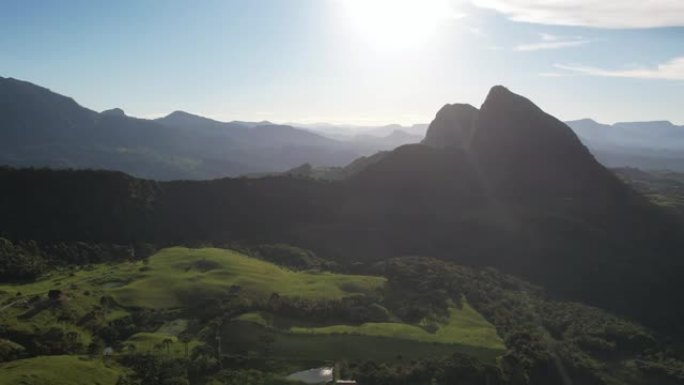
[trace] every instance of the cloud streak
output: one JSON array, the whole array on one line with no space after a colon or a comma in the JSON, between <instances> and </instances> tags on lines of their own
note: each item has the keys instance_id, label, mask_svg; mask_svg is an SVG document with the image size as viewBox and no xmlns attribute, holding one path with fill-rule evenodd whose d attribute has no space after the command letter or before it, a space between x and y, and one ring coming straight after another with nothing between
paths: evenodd
<instances>
[{"instance_id":1,"label":"cloud streak","mask_svg":"<svg viewBox=\"0 0 684 385\"><path fill-rule=\"evenodd\" d=\"M555 64L554 67L560 70L567 71L567 73L571 73L592 76L643 79L674 80L684 80L684 56L675 58L651 68L646 67L630 69L608 69L589 66L575 65Z\"/></svg>"},{"instance_id":2,"label":"cloud streak","mask_svg":"<svg viewBox=\"0 0 684 385\"><path fill-rule=\"evenodd\" d=\"M684 1L680 0L470 0L477 6L495 10L508 16L510 20L542 24L576 26L618 29L669 27L684 26Z\"/></svg>"},{"instance_id":3,"label":"cloud streak","mask_svg":"<svg viewBox=\"0 0 684 385\"><path fill-rule=\"evenodd\" d=\"M585 39L579 36L559 36L547 34L541 34L541 41L532 43L519 44L513 48L516 51L525 52L543 50L558 49L582 46L591 42L591 40Z\"/></svg>"}]
</instances>

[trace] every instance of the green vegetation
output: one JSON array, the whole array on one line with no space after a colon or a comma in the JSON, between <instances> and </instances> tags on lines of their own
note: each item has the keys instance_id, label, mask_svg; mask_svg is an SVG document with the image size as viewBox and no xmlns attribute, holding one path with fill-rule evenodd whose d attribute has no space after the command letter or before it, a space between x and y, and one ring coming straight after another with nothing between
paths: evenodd
<instances>
[{"instance_id":1,"label":"green vegetation","mask_svg":"<svg viewBox=\"0 0 684 385\"><path fill-rule=\"evenodd\" d=\"M175 247L163 250L151 257L145 271L138 273L132 281L126 285L112 290L112 294L122 305L152 308L167 308L178 307L195 300L197 296L219 296L228 292L233 287L238 287L244 291L264 297L277 293L281 296L317 299L333 299L358 294L370 294L382 288L386 279L379 277L345 275L322 272L296 272L282 268L270 263L251 258L234 251L214 248L202 249L192 249Z\"/></svg>"},{"instance_id":2,"label":"green vegetation","mask_svg":"<svg viewBox=\"0 0 684 385\"><path fill-rule=\"evenodd\" d=\"M273 316L269 314L268 315L261 312L247 312L249 313L244 313L234 318L234 320L238 321L242 321L251 322L261 326L268 327L273 326Z\"/></svg>"},{"instance_id":3,"label":"green vegetation","mask_svg":"<svg viewBox=\"0 0 684 385\"><path fill-rule=\"evenodd\" d=\"M445 323L435 326L431 333L422 326L398 322L370 322L359 325L340 324L325 326L297 326L297 320L285 319L280 316L258 312L245 313L238 316L224 328L225 341L229 341L227 348L232 350L269 349L276 356L283 354L306 360L321 358L332 360L338 359L395 360L399 357L415 359L459 353L472 355L488 362L492 362L505 351L505 346L497 334L495 328L470 306L467 302L463 301L461 308L452 305L449 309L449 316ZM264 340L271 340L269 347L264 347Z\"/></svg>"},{"instance_id":4,"label":"green vegetation","mask_svg":"<svg viewBox=\"0 0 684 385\"><path fill-rule=\"evenodd\" d=\"M107 298L112 284L124 282L142 266L141 262L93 265L86 267L57 270L37 281L29 283L0 284L0 323L10 335L26 336L31 335L51 335L50 339L73 338L75 344L86 348L92 341L93 329L129 316L130 312L114 303L102 298ZM62 297L56 301L48 299L48 294L51 290L59 291ZM51 351L41 351L41 353L61 353L45 348Z\"/></svg>"},{"instance_id":5,"label":"green vegetation","mask_svg":"<svg viewBox=\"0 0 684 385\"><path fill-rule=\"evenodd\" d=\"M478 346L425 342L404 338L395 338L356 334L309 334L293 333L265 327L251 322L235 321L224 325L222 336L224 352L234 354L249 354L264 355L275 358L284 358L301 361L318 361L333 362L337 360L368 361L388 362L400 360L422 359L447 356L457 353L471 356L488 363L492 363L504 352L499 348L494 349Z\"/></svg>"},{"instance_id":6,"label":"green vegetation","mask_svg":"<svg viewBox=\"0 0 684 385\"><path fill-rule=\"evenodd\" d=\"M162 250L147 260L88 265L76 268L59 267L35 282L0 284L0 362L0 384L24 382L31 385L74 383L70 378L76 373L88 383L139 385L146 384L230 384L235 375L257 384L276 384L287 372L340 362L344 373L369 385L392 383L420 384L425 383L447 384L466 378L472 383L537 384L560 383L555 368L559 361L572 378L590 384L675 383L684 377L684 366L674 350L666 350L653 331L589 306L548 300L538 287L492 270L474 270L435 259L414 257L395 258L369 266L353 266L360 273L372 271L374 275L354 275L319 271L329 262L300 249L280 245L250 248L259 254L257 259L232 250L211 248L193 249L177 247ZM112 347L114 354L108 367L101 361L105 347ZM264 261L270 258L295 270Z\"/></svg>"},{"instance_id":7,"label":"green vegetation","mask_svg":"<svg viewBox=\"0 0 684 385\"><path fill-rule=\"evenodd\" d=\"M456 344L483 347L502 352L506 348L497 334L496 329L469 305L467 301L463 301L461 310L455 306L449 307L449 316L446 324L438 324L435 331L431 333L419 326L402 323L365 323L361 325L340 325L320 327L294 327L289 330L294 333L307 334L331 334L375 336L445 344Z\"/></svg>"},{"instance_id":8,"label":"green vegetation","mask_svg":"<svg viewBox=\"0 0 684 385\"><path fill-rule=\"evenodd\" d=\"M252 350L267 351L274 357L286 357L308 360L324 359L329 361L344 359L392 361L399 359L418 359L443 356L458 353L469 355L487 362L493 363L505 351L505 347L495 328L470 306L464 298L460 308L452 304L448 309L449 316L444 323L436 325L432 332L426 331L426 326L409 324L400 322L369 322L358 325L349 324L315 325L309 320L299 320L263 312L251 312L241 314L223 328L223 334L227 350L235 352Z\"/></svg>"},{"instance_id":9,"label":"green vegetation","mask_svg":"<svg viewBox=\"0 0 684 385\"><path fill-rule=\"evenodd\" d=\"M0 385L16 385L20 384L31 385L115 385L119 377L124 372L115 364L105 364L99 359L91 359L75 356L41 356L32 358L18 360L6 363L0 365Z\"/></svg>"},{"instance_id":10,"label":"green vegetation","mask_svg":"<svg viewBox=\"0 0 684 385\"><path fill-rule=\"evenodd\" d=\"M256 307L276 306L281 313L290 308L290 316L268 314L281 320L288 319L290 327L272 331L283 341L281 352L285 353L290 345L305 346L355 345L341 342L345 335L354 335L349 341L358 340L360 347L380 344L388 348L378 356L396 356L396 351L413 351L418 356L435 353L449 353L453 348L438 345L485 348L488 361L504 350L494 328L463 300L460 307L451 306L442 322L431 322L435 330L428 331L426 325L405 323L390 314L380 305L371 305L381 309L378 322L347 323L342 317L379 317L361 313L354 316L364 304L382 300L386 279L382 277L337 274L326 272L294 271L229 250L208 248L194 249L176 247L162 250L145 262L129 262L58 271L36 282L0 285L0 300L8 306L0 314L0 322L15 335L46 334L56 327L65 335L72 333L82 350L93 342L96 331L108 324L127 324L134 309L169 309L204 301L208 298L222 300L231 296L249 300ZM139 352L164 352L177 356L185 355L186 344L177 338L189 327L186 319L170 319L151 330L140 330L131 334L122 342L125 350ZM263 318L266 313L245 311L235 316L237 320L247 321L271 328L272 324ZM54 304L46 297L49 290L59 290L63 299ZM330 313L333 308L342 318L323 319L317 314ZM189 351L200 344L195 337L186 340ZM302 354L309 358L316 358L318 347ZM280 298L275 306L268 300L275 292ZM347 351L353 358L355 348L347 347ZM89 317L93 319L90 323L81 322ZM395 320L379 322L387 317Z\"/></svg>"},{"instance_id":11,"label":"green vegetation","mask_svg":"<svg viewBox=\"0 0 684 385\"><path fill-rule=\"evenodd\" d=\"M684 173L665 170L654 170L648 171L632 168L617 168L612 170L622 179L646 197L652 202L660 206L672 209L684 215Z\"/></svg>"},{"instance_id":12,"label":"green vegetation","mask_svg":"<svg viewBox=\"0 0 684 385\"><path fill-rule=\"evenodd\" d=\"M130 352L154 354L164 354L176 357L186 357L193 349L202 343L195 338L183 338L182 333L186 331L188 324L187 320L182 319L178 319L164 323L154 332L142 332L136 333L131 336L124 342L125 350Z\"/></svg>"},{"instance_id":13,"label":"green vegetation","mask_svg":"<svg viewBox=\"0 0 684 385\"><path fill-rule=\"evenodd\" d=\"M187 345L176 336L158 332L153 333L141 332L133 335L127 340L124 345L133 346L133 352L160 354L167 354L178 357L184 357L187 348L187 352L190 352L201 343L195 339L188 341Z\"/></svg>"}]
</instances>

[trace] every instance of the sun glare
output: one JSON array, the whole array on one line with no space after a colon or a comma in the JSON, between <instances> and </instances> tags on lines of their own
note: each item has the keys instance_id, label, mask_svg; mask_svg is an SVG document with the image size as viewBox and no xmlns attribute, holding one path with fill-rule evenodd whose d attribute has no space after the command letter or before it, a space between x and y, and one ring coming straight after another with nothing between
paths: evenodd
<instances>
[{"instance_id":1,"label":"sun glare","mask_svg":"<svg viewBox=\"0 0 684 385\"><path fill-rule=\"evenodd\" d=\"M361 38L376 46L384 48L400 48L413 46L427 42L435 33L442 21L460 17L452 9L448 0L341 0L345 10L345 14L353 28L357 31Z\"/></svg>"}]
</instances>

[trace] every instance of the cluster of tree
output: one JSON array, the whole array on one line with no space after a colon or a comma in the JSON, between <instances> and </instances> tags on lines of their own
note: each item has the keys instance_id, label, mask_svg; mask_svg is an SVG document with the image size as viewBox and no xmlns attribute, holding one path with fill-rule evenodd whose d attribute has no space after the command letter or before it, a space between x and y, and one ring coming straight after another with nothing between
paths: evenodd
<instances>
[{"instance_id":1,"label":"cluster of tree","mask_svg":"<svg viewBox=\"0 0 684 385\"><path fill-rule=\"evenodd\" d=\"M282 297L274 293L268 302L256 304L254 310L264 310L270 313L281 315L290 318L307 320L321 324L337 324L341 323L348 324L359 324L367 322L385 322L389 320L388 310L377 303L379 299L372 296L362 295L350 296L338 299L322 300L311 300L307 299Z\"/></svg>"},{"instance_id":2,"label":"cluster of tree","mask_svg":"<svg viewBox=\"0 0 684 385\"><path fill-rule=\"evenodd\" d=\"M415 260L415 263L409 264L402 263L397 260L391 260L385 263L381 263L374 267L382 272L388 280L383 303L395 314L405 321L411 323L416 323L427 318L442 318L448 316L448 306L450 301L460 305L461 292L459 287L433 271L434 265L422 260Z\"/></svg>"},{"instance_id":3,"label":"cluster of tree","mask_svg":"<svg viewBox=\"0 0 684 385\"><path fill-rule=\"evenodd\" d=\"M4 238L0 238L0 281L12 281L31 280L36 278L42 274L47 268L46 262L36 243L32 241L14 244L10 241Z\"/></svg>"},{"instance_id":4,"label":"cluster of tree","mask_svg":"<svg viewBox=\"0 0 684 385\"><path fill-rule=\"evenodd\" d=\"M349 179L331 182L281 176L254 179L242 178L195 182L190 181L160 182L142 180L111 172L0 169L0 229L13 240L37 239L42 243L78 243L132 245L147 242L159 245L211 243L217 245L241 242L248 245L292 243L341 264L353 261L371 261L401 255L428 255L456 261L463 264L493 266L546 287L550 292L633 316L664 329L680 327L681 310L670 307L672 293L682 293L680 276L684 266L673 256L683 247L681 223L649 204L605 170L591 171L592 179L581 189L563 179L563 191L536 189L554 184L553 176L538 185L510 183L525 191L512 192L503 187L492 203L480 182L484 177L472 170L467 154L415 145L399 148ZM254 253L297 269L321 265L311 254L278 246L258 247ZM88 260L81 251L63 253L65 258L78 262ZM420 317L426 310L407 309L401 312L408 319ZM529 172L521 168L519 178L527 178ZM566 166L571 171L576 163Z\"/></svg>"},{"instance_id":5,"label":"cluster of tree","mask_svg":"<svg viewBox=\"0 0 684 385\"><path fill-rule=\"evenodd\" d=\"M122 245L97 243L75 242L68 243L64 242L41 244L41 249L45 259L52 264L61 265L83 265L110 262L116 262L130 260L142 260L154 253L155 249L151 244L143 243L138 243L131 245Z\"/></svg>"},{"instance_id":6,"label":"cluster of tree","mask_svg":"<svg viewBox=\"0 0 684 385\"><path fill-rule=\"evenodd\" d=\"M335 263L318 257L313 251L286 244L263 244L252 246L245 246L238 244L232 244L231 248L238 250L248 255L282 266L295 270L333 270L337 267Z\"/></svg>"},{"instance_id":7,"label":"cluster of tree","mask_svg":"<svg viewBox=\"0 0 684 385\"><path fill-rule=\"evenodd\" d=\"M366 322L386 322L390 316L388 311L381 303L381 292L376 295L368 294L359 294L336 299L312 299L288 296L282 296L277 293L273 293L267 298L243 292L241 287L233 286L227 292L195 289L191 292L183 292L178 296L184 305L182 312L183 317L194 319L205 322L218 318L228 319L247 312L260 311L296 319L303 319L323 324L334 323L360 324Z\"/></svg>"},{"instance_id":8,"label":"cluster of tree","mask_svg":"<svg viewBox=\"0 0 684 385\"><path fill-rule=\"evenodd\" d=\"M25 352L25 348L21 345L9 340L0 338L0 362L11 361L22 357Z\"/></svg>"},{"instance_id":9,"label":"cluster of tree","mask_svg":"<svg viewBox=\"0 0 684 385\"><path fill-rule=\"evenodd\" d=\"M98 263L146 259L156 250L151 244L141 243L127 246L114 244L75 242L37 242L33 240L13 242L8 239L0 237L0 281L21 281L34 280L51 268L67 266L79 266Z\"/></svg>"},{"instance_id":10,"label":"cluster of tree","mask_svg":"<svg viewBox=\"0 0 684 385\"><path fill-rule=\"evenodd\" d=\"M217 385L297 385L301 383L285 380L279 370L271 362L263 362L257 367L250 367L243 362L239 363L233 362L223 368L215 358L215 353L204 344L194 349L191 356L182 359L162 356L136 353L126 353L117 358L120 363L131 369L131 374L122 377L118 380L117 385L181 385L194 384Z\"/></svg>"},{"instance_id":11,"label":"cluster of tree","mask_svg":"<svg viewBox=\"0 0 684 385\"><path fill-rule=\"evenodd\" d=\"M111 346L120 346L122 342L134 334L140 332L152 332L161 326L170 316L162 312L147 309L143 309L132 311L130 315L110 321L105 321L103 310L99 308L84 317L79 323L84 326L90 326L90 328L97 337L105 343ZM89 323L82 322L87 318L91 320Z\"/></svg>"},{"instance_id":12,"label":"cluster of tree","mask_svg":"<svg viewBox=\"0 0 684 385\"><path fill-rule=\"evenodd\" d=\"M120 357L119 361L124 365L132 370L132 375L120 377L116 385L189 385L188 375L187 371L190 363L185 359L162 358L154 355L144 354L127 354Z\"/></svg>"},{"instance_id":13,"label":"cluster of tree","mask_svg":"<svg viewBox=\"0 0 684 385\"><path fill-rule=\"evenodd\" d=\"M627 167L622 168L614 168L613 171L624 181L656 204L665 207L670 208L684 216L684 173L667 170L643 170Z\"/></svg>"},{"instance_id":14,"label":"cluster of tree","mask_svg":"<svg viewBox=\"0 0 684 385\"><path fill-rule=\"evenodd\" d=\"M416 145L400 147L350 179L332 182L281 176L254 179L242 178L196 182L182 181L159 183L110 172L0 169L0 227L11 239L117 244L128 245L146 241L157 245L244 242L248 244L296 244L334 261L373 260L401 255L429 255L468 264L491 266L529 279L558 294L634 316L658 326L678 328L682 309L671 309L669 295L682 292L680 276L684 266L673 256L683 247L681 222L652 206L607 171L583 156L564 167L569 171L585 167L589 180L579 188L561 172L547 173L548 180L538 182L527 164L510 177L492 165L490 177L506 177L492 201L487 200L481 180L486 178L475 171L467 154L454 150L442 150ZM313 262L308 256L262 248L259 253L301 267Z\"/></svg>"},{"instance_id":15,"label":"cluster of tree","mask_svg":"<svg viewBox=\"0 0 684 385\"><path fill-rule=\"evenodd\" d=\"M207 385L282 385L287 384L292 385L296 385L296 383L284 380L282 376L270 372L266 372L256 369L241 369L240 368L223 370L214 375Z\"/></svg>"},{"instance_id":16,"label":"cluster of tree","mask_svg":"<svg viewBox=\"0 0 684 385\"><path fill-rule=\"evenodd\" d=\"M421 384L444 385L452 384L475 385L485 384L490 385L496 385L505 384L503 373L494 365L485 364L473 358L456 354L451 357L447 357L414 361L404 361L396 363L377 363L372 361L349 364L345 371L362 385L383 385L387 384L400 385L414 385Z\"/></svg>"},{"instance_id":17,"label":"cluster of tree","mask_svg":"<svg viewBox=\"0 0 684 385\"><path fill-rule=\"evenodd\" d=\"M512 384L535 384L564 383L567 379L582 384L637 383L652 381L663 384L678 383L684 376L684 361L673 346L667 344L654 332L642 326L599 309L577 303L556 301L548 298L540 288L492 269L473 269L430 258L404 257L389 260L377 267L390 272L400 270L407 282L417 281L419 286L440 287L448 293L458 294L462 293L471 305L493 323L509 350L503 358L501 365L504 377ZM635 359L639 362L637 370L632 363ZM622 371L614 371L613 367L621 367Z\"/></svg>"}]
</instances>

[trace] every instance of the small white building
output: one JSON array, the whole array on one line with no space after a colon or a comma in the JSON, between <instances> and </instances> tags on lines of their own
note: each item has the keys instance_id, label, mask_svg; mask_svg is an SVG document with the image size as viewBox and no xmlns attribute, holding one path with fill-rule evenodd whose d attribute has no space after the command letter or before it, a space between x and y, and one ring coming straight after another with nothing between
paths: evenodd
<instances>
[{"instance_id":1,"label":"small white building","mask_svg":"<svg viewBox=\"0 0 684 385\"><path fill-rule=\"evenodd\" d=\"M335 369L331 367L323 367L319 368L315 368L297 372L291 374L286 377L287 380L297 381L312 385L357 385L356 380L345 380L335 379Z\"/></svg>"},{"instance_id":2,"label":"small white building","mask_svg":"<svg viewBox=\"0 0 684 385\"><path fill-rule=\"evenodd\" d=\"M286 379L294 381L302 382L306 384L317 385L323 385L331 383L334 383L334 378L333 374L334 370L332 367L323 367L319 368L315 368L293 373L287 376Z\"/></svg>"}]
</instances>

